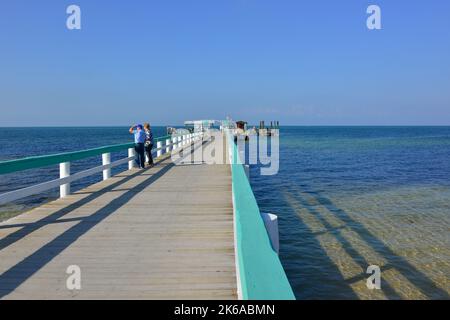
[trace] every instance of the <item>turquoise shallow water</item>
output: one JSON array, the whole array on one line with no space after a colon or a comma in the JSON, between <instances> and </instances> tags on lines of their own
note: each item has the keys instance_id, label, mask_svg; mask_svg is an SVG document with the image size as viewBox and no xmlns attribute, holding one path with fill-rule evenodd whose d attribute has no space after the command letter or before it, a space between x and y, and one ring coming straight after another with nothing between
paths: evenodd
<instances>
[{"instance_id":1,"label":"turquoise shallow water","mask_svg":"<svg viewBox=\"0 0 450 320\"><path fill-rule=\"evenodd\" d=\"M278 214L281 246L280 257L298 299L404 299L449 298L450 292L450 127L282 127L280 134L280 170L276 176L259 176L259 166L251 167L251 183L261 211ZM71 151L131 141L126 127L103 128L0 128L0 160ZM0 193L49 180L58 176L57 165L19 173L0 176ZM27 198L6 206L0 206L0 219L25 210L57 197L57 189L43 194ZM382 267L381 290L369 290L366 286L366 269L370 264ZM72 171L76 172L100 163L100 157L73 162ZM72 187L75 191L101 179L101 174L75 182ZM155 136L165 135L165 127L154 127ZM113 154L113 160L126 156L125 152ZM114 171L125 170L125 166Z\"/></svg>"},{"instance_id":2,"label":"turquoise shallow water","mask_svg":"<svg viewBox=\"0 0 450 320\"><path fill-rule=\"evenodd\" d=\"M251 168L251 182L261 211L277 213L279 217L281 251L280 257L297 297L301 299L406 299L449 298L450 290L450 127L283 127L280 134L280 170L276 176L259 176L259 167ZM381 269L381 290L369 290L366 285L366 270L369 265L378 265Z\"/></svg>"}]
</instances>

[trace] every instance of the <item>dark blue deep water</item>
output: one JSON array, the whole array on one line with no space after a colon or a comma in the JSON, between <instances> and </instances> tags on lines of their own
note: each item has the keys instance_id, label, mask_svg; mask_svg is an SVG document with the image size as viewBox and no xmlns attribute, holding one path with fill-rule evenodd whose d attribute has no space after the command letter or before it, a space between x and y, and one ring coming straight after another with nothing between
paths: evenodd
<instances>
[{"instance_id":1,"label":"dark blue deep water","mask_svg":"<svg viewBox=\"0 0 450 320\"><path fill-rule=\"evenodd\" d=\"M278 214L281 246L280 257L298 299L406 299L449 298L450 286L450 127L282 127L280 134L280 170L275 176L259 176L259 166L251 167L251 183L261 211ZM72 151L132 141L126 127L96 128L0 128L0 160ZM56 166L0 176L0 193L57 178L59 170ZM31 197L6 206L0 206L0 220L57 197L57 189L47 193ZM368 265L378 265L382 272L381 290L369 290L366 285ZM71 171L75 172L101 163L100 157L73 162ZM73 183L72 188L76 190L101 179L100 174ZM154 135L165 135L165 127L154 127ZM127 156L125 152L113 154L113 160ZM125 170L125 166L114 171Z\"/></svg>"}]
</instances>

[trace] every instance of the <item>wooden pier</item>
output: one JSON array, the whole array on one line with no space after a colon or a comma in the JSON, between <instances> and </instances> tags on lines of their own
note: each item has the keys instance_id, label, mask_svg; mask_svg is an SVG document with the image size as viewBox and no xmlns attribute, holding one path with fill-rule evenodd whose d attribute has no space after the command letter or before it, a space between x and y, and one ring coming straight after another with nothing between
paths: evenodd
<instances>
[{"instance_id":1,"label":"wooden pier","mask_svg":"<svg viewBox=\"0 0 450 320\"><path fill-rule=\"evenodd\" d=\"M81 151L0 162L0 175L46 166L60 164L60 178L29 187L0 194L0 205L59 186L61 199L45 204L0 224L0 299L294 299L293 293L276 252L274 251L231 134L226 134L228 162L223 164L207 164L202 161L189 163L180 162L175 165L171 156L185 155L185 151L197 148L213 141L202 133L190 133L177 136L158 138L156 147L157 165L149 169L134 169L133 144L114 145ZM70 175L70 161L102 155L102 165ZM70 183L90 175L103 173L103 181L74 193L70 193ZM128 157L112 162L110 153L127 149ZM111 177L111 167L127 164L129 169Z\"/></svg>"},{"instance_id":2,"label":"wooden pier","mask_svg":"<svg viewBox=\"0 0 450 320\"><path fill-rule=\"evenodd\" d=\"M225 165L173 165L169 158L162 160L153 168L145 170L129 170L64 198L44 205L0 225L0 297L18 299L230 299L237 298L233 236L233 216L230 168ZM72 265L79 266L81 271L81 290L68 290L65 283L69 276L65 271Z\"/></svg>"}]
</instances>

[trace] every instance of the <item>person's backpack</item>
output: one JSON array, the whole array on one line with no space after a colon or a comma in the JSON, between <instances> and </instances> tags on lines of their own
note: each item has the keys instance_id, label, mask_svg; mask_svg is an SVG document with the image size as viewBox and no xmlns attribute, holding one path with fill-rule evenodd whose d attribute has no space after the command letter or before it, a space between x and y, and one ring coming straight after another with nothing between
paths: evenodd
<instances>
[{"instance_id":1,"label":"person's backpack","mask_svg":"<svg viewBox=\"0 0 450 320\"><path fill-rule=\"evenodd\" d=\"M148 146L153 145L153 135L151 131L151 130L145 132L146 136L145 146Z\"/></svg>"}]
</instances>

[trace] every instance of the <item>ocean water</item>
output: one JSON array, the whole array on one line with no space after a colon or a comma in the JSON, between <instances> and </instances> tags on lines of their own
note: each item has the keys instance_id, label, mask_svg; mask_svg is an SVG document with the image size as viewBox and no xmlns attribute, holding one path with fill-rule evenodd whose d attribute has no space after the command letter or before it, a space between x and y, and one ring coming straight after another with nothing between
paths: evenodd
<instances>
[{"instance_id":1,"label":"ocean water","mask_svg":"<svg viewBox=\"0 0 450 320\"><path fill-rule=\"evenodd\" d=\"M280 244L280 258L297 298L302 299L449 299L450 290L450 127L282 127L280 133L280 170L276 176L259 176L259 166L251 166L251 183L261 211L275 213L279 218ZM0 160L72 151L132 141L126 127L94 128L0 128ZM0 176L0 193L38 183L58 177L58 166L52 166ZM58 189L28 198L0 207L0 220L58 197ZM378 265L381 269L381 290L369 290L366 285L368 265ZM101 163L100 157L73 162L72 173ZM100 174L73 183L72 188L76 190L101 179ZM165 135L165 127L154 127L154 136ZM113 154L113 160L126 157L126 152ZM113 173L127 168L125 166L114 169Z\"/></svg>"},{"instance_id":2,"label":"ocean water","mask_svg":"<svg viewBox=\"0 0 450 320\"><path fill-rule=\"evenodd\" d=\"M280 257L297 298L302 299L449 299L450 292L450 127L283 127L280 133L280 170L276 176L260 176L258 166L251 167L251 183L261 211L275 213L279 218L280 242ZM381 290L368 290L366 283L369 276L366 272L369 265L378 265L381 270Z\"/></svg>"}]
</instances>

